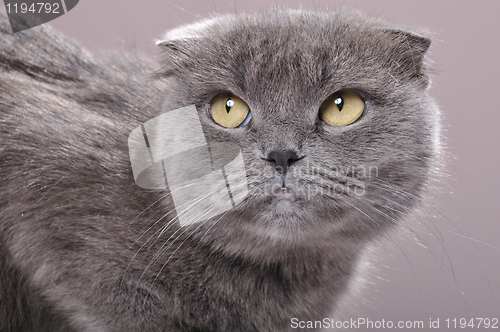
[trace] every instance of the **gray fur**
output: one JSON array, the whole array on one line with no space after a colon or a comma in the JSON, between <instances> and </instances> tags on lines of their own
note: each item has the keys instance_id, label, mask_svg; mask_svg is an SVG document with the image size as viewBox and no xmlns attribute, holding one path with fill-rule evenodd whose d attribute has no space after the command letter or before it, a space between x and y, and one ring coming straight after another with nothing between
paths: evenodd
<instances>
[{"instance_id":1,"label":"gray fur","mask_svg":"<svg viewBox=\"0 0 500 332\"><path fill-rule=\"evenodd\" d=\"M13 35L4 16L0 24L0 331L291 331L290 319L317 320L332 316L347 293L367 246L399 224L405 225L432 185L439 149L439 112L427 93L429 79L424 57L431 40L346 10L333 13L283 11L218 17L199 27L169 34L159 42L163 59L161 67L137 53L99 59L43 25ZM142 189L134 184L127 148L127 135L140 124L158 115L163 107L172 108L196 104L206 136L213 141L239 143L246 163L250 194L244 202L221 217L181 232L172 220L172 201L166 192ZM353 89L367 100L365 115L348 127L331 127L318 120L319 105L338 89ZM249 104L254 118L246 128L226 129L216 125L207 113L211 97L226 90L236 94ZM300 155L283 180L265 158L272 151L289 149ZM295 201L287 206L277 206L268 189L272 184L284 182L294 193ZM373 167L377 174L361 174L361 166ZM320 189L312 196L310 188Z\"/></svg>"}]
</instances>

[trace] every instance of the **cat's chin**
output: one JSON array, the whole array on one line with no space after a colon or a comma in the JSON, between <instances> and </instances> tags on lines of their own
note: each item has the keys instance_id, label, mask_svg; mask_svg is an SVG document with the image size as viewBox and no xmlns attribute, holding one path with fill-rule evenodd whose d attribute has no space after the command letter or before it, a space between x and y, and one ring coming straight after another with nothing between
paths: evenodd
<instances>
[{"instance_id":1,"label":"cat's chin","mask_svg":"<svg viewBox=\"0 0 500 332\"><path fill-rule=\"evenodd\" d=\"M287 216L291 217L299 212L297 206L296 200L297 200L296 194L287 188L283 188L279 191L274 193L270 196L271 204L270 208L275 210L275 213L279 216Z\"/></svg>"},{"instance_id":2,"label":"cat's chin","mask_svg":"<svg viewBox=\"0 0 500 332\"><path fill-rule=\"evenodd\" d=\"M288 240L292 237L296 236L301 233L311 225L311 215L308 202L303 198L292 192L283 190L283 192L271 195L265 198L259 216L260 222L257 223L264 229L268 236L274 234L272 237L281 238Z\"/></svg>"},{"instance_id":3,"label":"cat's chin","mask_svg":"<svg viewBox=\"0 0 500 332\"><path fill-rule=\"evenodd\" d=\"M276 213L279 215L284 215L282 216L290 215L294 215L295 211L296 210L294 205L293 202L286 200L279 200L274 203Z\"/></svg>"},{"instance_id":4,"label":"cat's chin","mask_svg":"<svg viewBox=\"0 0 500 332\"><path fill-rule=\"evenodd\" d=\"M289 192L285 191L276 195L261 195L249 196L239 208L230 211L201 226L192 236L212 250L220 251L230 256L245 257L254 260L268 263L277 262L288 256L300 252L304 257L331 248L342 241L341 231L343 224L341 215L332 216L331 211L324 208L328 205L328 200L320 196L310 199L296 192Z\"/></svg>"}]
</instances>

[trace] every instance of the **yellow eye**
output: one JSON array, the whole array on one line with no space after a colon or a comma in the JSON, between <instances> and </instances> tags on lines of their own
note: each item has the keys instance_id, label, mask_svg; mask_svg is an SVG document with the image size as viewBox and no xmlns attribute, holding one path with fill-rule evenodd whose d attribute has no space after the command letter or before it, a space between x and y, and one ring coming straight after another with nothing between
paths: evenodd
<instances>
[{"instance_id":1,"label":"yellow eye","mask_svg":"<svg viewBox=\"0 0 500 332\"><path fill-rule=\"evenodd\" d=\"M227 93L216 96L211 103L211 114L214 121L221 126L229 128L236 128L247 124L251 117L249 106L240 98L234 95Z\"/></svg>"},{"instance_id":2,"label":"yellow eye","mask_svg":"<svg viewBox=\"0 0 500 332\"><path fill-rule=\"evenodd\" d=\"M340 91L335 93L326 99L320 107L319 113L321 120L330 125L335 126L346 126L356 121L363 113L365 106L364 102L360 96L353 92L345 90L347 91Z\"/></svg>"}]
</instances>

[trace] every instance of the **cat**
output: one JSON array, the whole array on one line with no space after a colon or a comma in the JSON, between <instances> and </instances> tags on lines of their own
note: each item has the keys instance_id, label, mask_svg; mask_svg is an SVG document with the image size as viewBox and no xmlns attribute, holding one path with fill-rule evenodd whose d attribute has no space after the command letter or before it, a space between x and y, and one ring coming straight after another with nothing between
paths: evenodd
<instances>
[{"instance_id":1,"label":"cat","mask_svg":"<svg viewBox=\"0 0 500 332\"><path fill-rule=\"evenodd\" d=\"M252 14L221 15L169 31L157 42L162 57L158 63L134 51L96 56L44 25L13 34L4 15L0 23L0 331L317 331L322 327L296 324L334 316L357 288L368 249L392 230L406 228L426 199L438 173L440 153L439 109L428 94L430 79L426 55L431 43L428 34L405 29L346 9L333 12L278 10ZM180 122L167 125L200 127L208 145L230 143L237 147L244 164L244 195L223 212L183 224L178 216L182 213L168 177L164 190L141 186L132 164L138 163L129 140L135 130L145 149L152 149L147 125L163 114L176 114ZM169 168L179 173L197 163L194 149ZM193 111L197 119L187 117L187 110ZM168 132L156 123L154 130ZM163 160L161 171L170 171Z\"/></svg>"}]
</instances>

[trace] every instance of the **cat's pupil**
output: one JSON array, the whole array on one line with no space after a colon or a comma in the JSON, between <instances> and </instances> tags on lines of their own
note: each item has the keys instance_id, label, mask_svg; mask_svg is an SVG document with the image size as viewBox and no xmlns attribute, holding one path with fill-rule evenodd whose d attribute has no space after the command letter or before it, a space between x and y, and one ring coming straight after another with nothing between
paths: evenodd
<instances>
[{"instance_id":1,"label":"cat's pupil","mask_svg":"<svg viewBox=\"0 0 500 332\"><path fill-rule=\"evenodd\" d=\"M229 98L226 103L226 111L228 114L232 106L234 106L234 102L233 100Z\"/></svg>"},{"instance_id":2,"label":"cat's pupil","mask_svg":"<svg viewBox=\"0 0 500 332\"><path fill-rule=\"evenodd\" d=\"M337 106L340 112L341 111L342 111L343 106L344 102L342 97L338 97L334 102Z\"/></svg>"}]
</instances>

